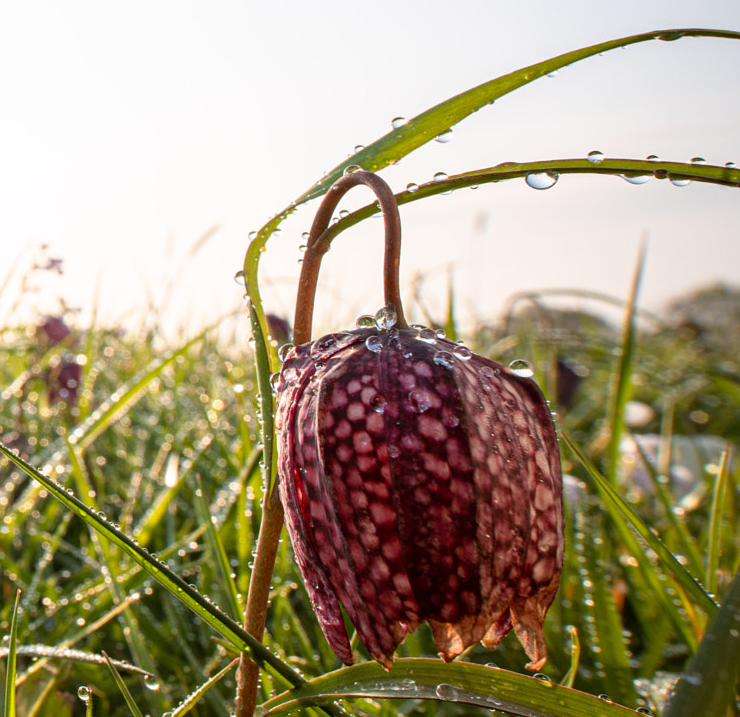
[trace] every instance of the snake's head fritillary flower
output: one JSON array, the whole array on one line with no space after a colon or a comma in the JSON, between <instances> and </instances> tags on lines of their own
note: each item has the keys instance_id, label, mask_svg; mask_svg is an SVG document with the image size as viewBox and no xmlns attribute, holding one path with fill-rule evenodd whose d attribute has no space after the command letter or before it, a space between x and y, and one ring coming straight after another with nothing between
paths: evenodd
<instances>
[{"instance_id":1,"label":"snake's head fritillary flower","mask_svg":"<svg viewBox=\"0 0 740 717\"><path fill-rule=\"evenodd\" d=\"M527 372L502 366L424 327L395 327L395 311L389 305L374 317L361 317L356 330L326 336L285 351L277 391L277 412L279 489L296 558L324 634L338 657L348 665L354 661L341 610L341 604L370 656L390 670L395 649L421 622L428 622L441 657L448 662L477 641L494 648L512 626L531 661L528 669L540 669L547 656L542 622L558 588L563 559L562 484L558 444L548 404Z\"/></svg>"}]
</instances>

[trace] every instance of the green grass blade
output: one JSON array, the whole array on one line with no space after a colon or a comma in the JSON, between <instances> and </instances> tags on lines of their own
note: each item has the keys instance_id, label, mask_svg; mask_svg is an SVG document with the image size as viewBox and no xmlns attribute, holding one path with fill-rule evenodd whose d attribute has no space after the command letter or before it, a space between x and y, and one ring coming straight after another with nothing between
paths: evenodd
<instances>
[{"instance_id":1,"label":"green grass blade","mask_svg":"<svg viewBox=\"0 0 740 717\"><path fill-rule=\"evenodd\" d=\"M11 620L6 670L4 717L16 717L16 681L17 659L17 626L18 614L21 592L19 589L17 592Z\"/></svg>"},{"instance_id":2,"label":"green grass blade","mask_svg":"<svg viewBox=\"0 0 740 717\"><path fill-rule=\"evenodd\" d=\"M632 710L557 684L512 672L464 662L445 663L436 659L400 659L395 661L391 672L385 672L378 664L369 662L347 667L311 680L302 687L282 694L265 703L257 711L258 717L280 717L311 704L320 704L342 698L368 698L440 700L531 717L625 717L635 714Z\"/></svg>"},{"instance_id":3,"label":"green grass blade","mask_svg":"<svg viewBox=\"0 0 740 717\"><path fill-rule=\"evenodd\" d=\"M144 717L122 678L110 659L105 652L103 654L108 668L118 688L125 700L134 717Z\"/></svg>"},{"instance_id":4,"label":"green grass blade","mask_svg":"<svg viewBox=\"0 0 740 717\"><path fill-rule=\"evenodd\" d=\"M693 717L704 715L720 717L726 714L730 705L734 704L736 685L740 676L740 572L737 572L731 584L724 603L711 620L703 639L676 686L672 697L663 713L663 717Z\"/></svg>"},{"instance_id":5,"label":"green grass blade","mask_svg":"<svg viewBox=\"0 0 740 717\"><path fill-rule=\"evenodd\" d=\"M570 665L568 670L560 682L561 686L571 688L577 674L581 651L580 642L577 629L570 624L566 629L570 636L571 648L570 647L571 657Z\"/></svg>"},{"instance_id":6,"label":"green grass blade","mask_svg":"<svg viewBox=\"0 0 740 717\"><path fill-rule=\"evenodd\" d=\"M621 442L624 425L623 417L625 405L631 396L631 378L636 339L636 310L640 284L645 262L646 247L644 241L639 253L627 302L621 338L619 360L616 369L612 374L613 382L608 418L609 432L609 443L607 454L608 477L612 485L616 485Z\"/></svg>"},{"instance_id":7,"label":"green grass blade","mask_svg":"<svg viewBox=\"0 0 740 717\"><path fill-rule=\"evenodd\" d=\"M180 704L177 708L170 713L172 717L182 717L188 713L199 701L206 693L206 692L218 682L231 670L238 664L238 660L235 660L225 666L189 695Z\"/></svg>"},{"instance_id":8,"label":"green grass blade","mask_svg":"<svg viewBox=\"0 0 740 717\"><path fill-rule=\"evenodd\" d=\"M305 681L297 672L274 655L228 616L207 600L175 573L106 520L99 516L57 482L42 474L0 443L0 452L19 468L43 485L53 496L100 534L117 545L153 578L227 640L238 650L247 652L259 664L269 666L290 684L299 685Z\"/></svg>"},{"instance_id":9,"label":"green grass blade","mask_svg":"<svg viewBox=\"0 0 740 717\"><path fill-rule=\"evenodd\" d=\"M228 601L231 616L236 620L242 611L237 594L236 584L231 576L232 572L223 542L213 521L209 506L204 495L202 481L198 475L197 479L196 506L200 514L201 520L206 527L206 536L212 553L219 571Z\"/></svg>"},{"instance_id":10,"label":"green grass blade","mask_svg":"<svg viewBox=\"0 0 740 717\"><path fill-rule=\"evenodd\" d=\"M729 473L729 448L725 448L722 454L719 468L714 487L711 507L708 534L706 581L708 591L712 594L716 594L717 590L719 557L720 553L721 523L724 505L724 499Z\"/></svg>"},{"instance_id":11,"label":"green grass blade","mask_svg":"<svg viewBox=\"0 0 740 717\"><path fill-rule=\"evenodd\" d=\"M584 466L591 477L597 490L604 501L609 506L619 511L639 535L657 555L665 570L673 575L682 588L691 596L696 604L708 615L714 615L718 605L707 593L695 577L690 574L663 543L640 518L593 465L577 445L573 442L565 431L561 431L561 435L574 454Z\"/></svg>"}]
</instances>

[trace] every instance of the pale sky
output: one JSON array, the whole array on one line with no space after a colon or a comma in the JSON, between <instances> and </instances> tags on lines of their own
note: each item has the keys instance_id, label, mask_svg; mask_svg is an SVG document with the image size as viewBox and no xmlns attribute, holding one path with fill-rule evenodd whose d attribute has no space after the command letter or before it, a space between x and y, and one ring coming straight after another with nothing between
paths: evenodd
<instances>
[{"instance_id":1,"label":"pale sky","mask_svg":"<svg viewBox=\"0 0 740 717\"><path fill-rule=\"evenodd\" d=\"M99 312L105 323L133 323L152 296L169 327L185 324L189 333L239 304L242 291L231 279L243 261L248 236L354 149L387 133L393 116L412 116L457 93L505 73L567 51L638 32L679 27L740 30L740 4L734 0L653 0L532 2L407 0L284 2L157 0L41 2L0 3L0 283L14 265L17 277L0 297L0 321L10 325L20 279L41 242L64 261L65 276L39 275L42 294L24 305L52 312L56 295L82 310L77 321L85 326L100 282ZM441 312L450 267L462 321L495 318L510 293L521 290L572 287L626 296L641 237L650 236L642 303L653 310L688 288L717 279L740 285L740 190L695 184L681 189L656 180L638 187L614 177L563 176L553 189L538 192L517 181L457 192L402 208L404 286L417 274L427 274L422 296L432 311ZM686 161L700 155L713 164L740 163L740 41L686 38L674 43L649 42L583 61L513 93L456 126L452 143L428 145L380 174L399 192L410 182L428 182L437 170L451 174L504 162L579 157L598 149L608 156ZM382 224L370 221L340 237L324 262L317 323L327 329L347 328L356 314L373 312L381 305ZM261 265L267 309L292 317L301 233L309 228L316 202L296 213L269 244ZM187 252L215 224L220 227L193 257ZM365 204L368 196L359 190L350 205Z\"/></svg>"}]
</instances>

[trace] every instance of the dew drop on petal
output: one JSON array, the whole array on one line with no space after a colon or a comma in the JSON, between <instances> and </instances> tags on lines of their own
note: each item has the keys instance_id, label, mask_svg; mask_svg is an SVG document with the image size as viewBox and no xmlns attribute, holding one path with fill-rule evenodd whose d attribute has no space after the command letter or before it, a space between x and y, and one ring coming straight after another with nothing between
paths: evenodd
<instances>
[{"instance_id":1,"label":"dew drop on petal","mask_svg":"<svg viewBox=\"0 0 740 717\"><path fill-rule=\"evenodd\" d=\"M370 401L370 405L371 409L377 413L384 414L387 404L387 402L384 396L380 394L376 394Z\"/></svg>"},{"instance_id":2,"label":"dew drop on petal","mask_svg":"<svg viewBox=\"0 0 740 717\"><path fill-rule=\"evenodd\" d=\"M234 278L235 283L239 285L245 285L245 280L244 271L240 270L235 273Z\"/></svg>"},{"instance_id":3,"label":"dew drop on petal","mask_svg":"<svg viewBox=\"0 0 740 717\"><path fill-rule=\"evenodd\" d=\"M284 362L288 354L295 346L291 343L286 343L279 347L277 353L278 359L282 362Z\"/></svg>"},{"instance_id":4,"label":"dew drop on petal","mask_svg":"<svg viewBox=\"0 0 740 717\"><path fill-rule=\"evenodd\" d=\"M442 143L447 143L451 141L454 137L453 129L449 128L435 137L435 141Z\"/></svg>"},{"instance_id":5,"label":"dew drop on petal","mask_svg":"<svg viewBox=\"0 0 740 717\"><path fill-rule=\"evenodd\" d=\"M453 351L454 356L459 359L465 361L470 359L472 355L471 350L467 347L463 345L458 345Z\"/></svg>"},{"instance_id":6,"label":"dew drop on petal","mask_svg":"<svg viewBox=\"0 0 740 717\"><path fill-rule=\"evenodd\" d=\"M417 413L423 413L429 409L432 405L433 399L432 395L426 389L417 387L413 389L409 392L408 398L410 402L412 410Z\"/></svg>"},{"instance_id":7,"label":"dew drop on petal","mask_svg":"<svg viewBox=\"0 0 740 717\"><path fill-rule=\"evenodd\" d=\"M433 358L434 363L448 369L452 369L454 366L454 357L452 353L445 350L440 351L436 352Z\"/></svg>"},{"instance_id":8,"label":"dew drop on petal","mask_svg":"<svg viewBox=\"0 0 740 717\"><path fill-rule=\"evenodd\" d=\"M366 348L374 353L379 353L382 348L382 340L378 335L374 335L367 338L365 342Z\"/></svg>"},{"instance_id":9,"label":"dew drop on petal","mask_svg":"<svg viewBox=\"0 0 740 717\"><path fill-rule=\"evenodd\" d=\"M419 330L418 338L423 341L427 343L435 343L437 339L437 336L434 330L429 328L424 327Z\"/></svg>"},{"instance_id":10,"label":"dew drop on petal","mask_svg":"<svg viewBox=\"0 0 740 717\"><path fill-rule=\"evenodd\" d=\"M527 185L534 189L541 190L545 190L554 186L558 180L559 175L555 173L549 173L532 173L527 175L525 179Z\"/></svg>"},{"instance_id":11,"label":"dew drop on petal","mask_svg":"<svg viewBox=\"0 0 740 717\"><path fill-rule=\"evenodd\" d=\"M587 158L588 161L595 164L601 163L604 159L603 153L597 150L595 150L588 153Z\"/></svg>"},{"instance_id":12,"label":"dew drop on petal","mask_svg":"<svg viewBox=\"0 0 740 717\"><path fill-rule=\"evenodd\" d=\"M386 330L391 328L397 324L397 312L395 307L389 304L379 310L374 317L376 326L380 330Z\"/></svg>"},{"instance_id":13,"label":"dew drop on petal","mask_svg":"<svg viewBox=\"0 0 740 717\"><path fill-rule=\"evenodd\" d=\"M356 328L376 328L376 324L375 317L371 315L362 315L356 319Z\"/></svg>"},{"instance_id":14,"label":"dew drop on petal","mask_svg":"<svg viewBox=\"0 0 740 717\"><path fill-rule=\"evenodd\" d=\"M392 119L391 124L393 129L397 129L407 124L409 122L406 118L399 116Z\"/></svg>"},{"instance_id":15,"label":"dew drop on petal","mask_svg":"<svg viewBox=\"0 0 740 717\"><path fill-rule=\"evenodd\" d=\"M534 370L531 363L523 359L516 359L509 364L509 369L517 376L529 378L534 375Z\"/></svg>"}]
</instances>

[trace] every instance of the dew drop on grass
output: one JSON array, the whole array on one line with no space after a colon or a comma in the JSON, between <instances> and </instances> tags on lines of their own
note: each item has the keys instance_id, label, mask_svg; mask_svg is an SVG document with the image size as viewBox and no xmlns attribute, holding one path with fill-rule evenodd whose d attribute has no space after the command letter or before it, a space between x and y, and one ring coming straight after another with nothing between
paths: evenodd
<instances>
[{"instance_id":1,"label":"dew drop on grass","mask_svg":"<svg viewBox=\"0 0 740 717\"><path fill-rule=\"evenodd\" d=\"M632 175L620 174L619 177L631 184L636 185L640 185L644 184L649 181L650 176L644 175Z\"/></svg>"},{"instance_id":2,"label":"dew drop on grass","mask_svg":"<svg viewBox=\"0 0 740 717\"><path fill-rule=\"evenodd\" d=\"M451 141L454 137L453 129L449 128L435 137L435 141L442 143L447 143Z\"/></svg>"},{"instance_id":3,"label":"dew drop on grass","mask_svg":"<svg viewBox=\"0 0 740 717\"><path fill-rule=\"evenodd\" d=\"M533 677L548 686L552 686L553 684L551 678L547 675L543 673L534 673Z\"/></svg>"},{"instance_id":4,"label":"dew drop on grass","mask_svg":"<svg viewBox=\"0 0 740 717\"><path fill-rule=\"evenodd\" d=\"M79 687L77 694L79 698L84 702L89 702L91 695L91 691L89 687L85 685Z\"/></svg>"},{"instance_id":5,"label":"dew drop on grass","mask_svg":"<svg viewBox=\"0 0 740 717\"><path fill-rule=\"evenodd\" d=\"M409 183L406 188L406 190L410 193L414 193L419 190L418 189L418 185L414 183Z\"/></svg>"},{"instance_id":6,"label":"dew drop on grass","mask_svg":"<svg viewBox=\"0 0 740 717\"><path fill-rule=\"evenodd\" d=\"M364 150L366 146L359 144L354 147L354 153L358 153Z\"/></svg>"},{"instance_id":7,"label":"dew drop on grass","mask_svg":"<svg viewBox=\"0 0 740 717\"><path fill-rule=\"evenodd\" d=\"M363 171L363 169L360 165L354 164L350 165L349 165L344 169L343 173L345 176L354 173L354 172Z\"/></svg>"},{"instance_id":8,"label":"dew drop on grass","mask_svg":"<svg viewBox=\"0 0 740 717\"><path fill-rule=\"evenodd\" d=\"M147 689L151 691L157 691L160 689L160 685L158 681L154 675L147 674L144 678L144 684Z\"/></svg>"},{"instance_id":9,"label":"dew drop on grass","mask_svg":"<svg viewBox=\"0 0 740 717\"><path fill-rule=\"evenodd\" d=\"M694 157L690 159L690 164L695 165L706 165L707 163L705 159L701 157Z\"/></svg>"},{"instance_id":10,"label":"dew drop on grass","mask_svg":"<svg viewBox=\"0 0 740 717\"><path fill-rule=\"evenodd\" d=\"M393 129L397 129L407 124L409 122L406 118L399 116L392 119L391 124Z\"/></svg>"},{"instance_id":11,"label":"dew drop on grass","mask_svg":"<svg viewBox=\"0 0 740 717\"><path fill-rule=\"evenodd\" d=\"M730 161L730 162L725 163L725 168L730 169L734 169L736 168L736 164L734 162Z\"/></svg>"},{"instance_id":12,"label":"dew drop on grass","mask_svg":"<svg viewBox=\"0 0 740 717\"><path fill-rule=\"evenodd\" d=\"M691 179L682 178L678 178L670 177L670 182L675 186L679 187L683 187L687 186L691 183Z\"/></svg>"},{"instance_id":13,"label":"dew drop on grass","mask_svg":"<svg viewBox=\"0 0 740 717\"><path fill-rule=\"evenodd\" d=\"M444 181L448 179L448 177L447 173L440 171L441 172L436 172L433 176L433 180L436 182L440 182Z\"/></svg>"},{"instance_id":14,"label":"dew drop on grass","mask_svg":"<svg viewBox=\"0 0 740 717\"><path fill-rule=\"evenodd\" d=\"M612 701L610 697L608 695L604 694L600 694L597 698L605 702L611 703Z\"/></svg>"},{"instance_id":15,"label":"dew drop on grass","mask_svg":"<svg viewBox=\"0 0 740 717\"><path fill-rule=\"evenodd\" d=\"M595 164L601 163L604 159L603 153L597 150L595 150L588 153L587 158L588 161Z\"/></svg>"},{"instance_id":16,"label":"dew drop on grass","mask_svg":"<svg viewBox=\"0 0 740 717\"><path fill-rule=\"evenodd\" d=\"M525 179L526 184L532 188L538 190L545 190L554 186L558 180L559 176L558 174L545 172L546 173L532 173L527 175Z\"/></svg>"},{"instance_id":17,"label":"dew drop on grass","mask_svg":"<svg viewBox=\"0 0 740 717\"><path fill-rule=\"evenodd\" d=\"M659 162L660 160L658 156L653 154L646 156L647 161L654 162Z\"/></svg>"},{"instance_id":18,"label":"dew drop on grass","mask_svg":"<svg viewBox=\"0 0 740 717\"><path fill-rule=\"evenodd\" d=\"M558 70L554 70L546 74L547 77L550 78L556 77L558 74Z\"/></svg>"},{"instance_id":19,"label":"dew drop on grass","mask_svg":"<svg viewBox=\"0 0 740 717\"><path fill-rule=\"evenodd\" d=\"M459 698L459 688L451 684L441 683L436 687L436 694L439 699L447 701L457 701Z\"/></svg>"},{"instance_id":20,"label":"dew drop on grass","mask_svg":"<svg viewBox=\"0 0 740 717\"><path fill-rule=\"evenodd\" d=\"M235 283L239 285L245 285L245 279L243 270L240 270L235 273L234 278Z\"/></svg>"},{"instance_id":21,"label":"dew drop on grass","mask_svg":"<svg viewBox=\"0 0 740 717\"><path fill-rule=\"evenodd\" d=\"M509 369L517 376L529 378L534 375L534 370L531 363L523 359L516 359L509 364Z\"/></svg>"}]
</instances>

